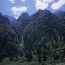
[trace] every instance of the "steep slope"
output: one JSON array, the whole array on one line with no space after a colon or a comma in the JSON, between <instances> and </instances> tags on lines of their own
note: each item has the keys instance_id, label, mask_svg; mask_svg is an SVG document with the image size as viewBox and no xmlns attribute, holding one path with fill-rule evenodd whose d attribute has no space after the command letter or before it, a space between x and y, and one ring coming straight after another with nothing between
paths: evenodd
<instances>
[{"instance_id":1,"label":"steep slope","mask_svg":"<svg viewBox=\"0 0 65 65\"><path fill-rule=\"evenodd\" d=\"M40 15L40 14L44 11L39 9L37 12L30 16L31 21L32 20L36 20Z\"/></svg>"},{"instance_id":2,"label":"steep slope","mask_svg":"<svg viewBox=\"0 0 65 65\"><path fill-rule=\"evenodd\" d=\"M60 19L54 15L54 14L47 10L43 10L43 13L42 11L38 18L29 24L25 29L23 34L24 38L24 45L25 53L26 51L28 55L28 52L30 56L26 58L31 59L33 59L29 57L32 55L31 53L37 54L38 58L38 60L39 62L44 61L46 61L51 58L52 60L55 59L53 60L58 60L59 58L62 59L65 57L64 52L65 54L64 48L65 50L65 43L64 45L65 39L65 19ZM63 54L62 52L63 50ZM60 56L59 54L60 52Z\"/></svg>"},{"instance_id":3,"label":"steep slope","mask_svg":"<svg viewBox=\"0 0 65 65\"><path fill-rule=\"evenodd\" d=\"M26 13L24 13L18 18L17 22L14 23L13 26L11 26L8 19L2 16L1 12L0 15L0 32L1 30L0 35L0 60L1 62L3 58L10 57L10 60L12 60L15 55L18 60L17 54L20 54L18 53L20 52L21 55L22 53L21 51L22 51L23 48L23 50L23 56L20 61L20 58L18 62L23 63L28 62L26 63L30 62L34 64L34 61L35 61L37 65L37 62L39 62L38 64L42 65L46 65L47 61L49 64L53 63L51 64L61 61L63 61L65 57L65 20L63 16L63 18L59 18L59 17L52 13L48 10L38 10L36 13L30 16ZM20 51L18 51L17 47L18 48L17 44L19 40L19 43L23 42L21 43L24 43L20 45L23 45L24 47L23 46L22 50L20 47L19 49ZM32 60L33 62L31 62ZM17 39L18 37L18 40ZM15 58L14 59L15 60Z\"/></svg>"},{"instance_id":4,"label":"steep slope","mask_svg":"<svg viewBox=\"0 0 65 65\"><path fill-rule=\"evenodd\" d=\"M38 11L34 14L30 16L27 18L28 15L25 13L26 15L26 18L24 14L23 16L23 13L14 25L14 27L16 31L16 33L20 42L21 42L23 38L24 44L23 42L24 48L23 48L24 50L26 59L28 62L32 61L32 60L34 56L38 58L36 59L40 62L43 62L48 60L51 59L52 61L56 61L60 59L63 60L64 57L65 59L65 43L64 45L65 41L65 20L64 18L60 18L54 14L52 13L48 10L40 10ZM22 19L21 17L22 15ZM24 16L25 18L23 18Z\"/></svg>"},{"instance_id":5,"label":"steep slope","mask_svg":"<svg viewBox=\"0 0 65 65\"><path fill-rule=\"evenodd\" d=\"M1 13L0 14L0 61L2 61L4 59L2 58L9 57L12 59L15 54L17 54L17 40L16 33L10 24L8 18L3 17ZM15 51L16 51L16 52L15 53Z\"/></svg>"},{"instance_id":6,"label":"steep slope","mask_svg":"<svg viewBox=\"0 0 65 65\"><path fill-rule=\"evenodd\" d=\"M21 42L22 38L22 34L25 27L28 27L26 26L30 23L32 23L37 19L43 14L46 13L42 11L44 10L38 10L36 13L30 16L26 13L20 14L22 15L18 18L17 23L16 21L14 25L13 23L13 26L15 29L17 33L18 37ZM46 12L47 14L47 10L45 10Z\"/></svg>"},{"instance_id":7,"label":"steep slope","mask_svg":"<svg viewBox=\"0 0 65 65\"><path fill-rule=\"evenodd\" d=\"M28 13L24 12L26 13L21 14L18 19L17 21L20 22L26 20L30 19L29 18L29 17Z\"/></svg>"},{"instance_id":8,"label":"steep slope","mask_svg":"<svg viewBox=\"0 0 65 65\"><path fill-rule=\"evenodd\" d=\"M22 38L22 34L25 27L29 24L30 20L29 15L26 13L22 13L24 14L21 14L17 21L17 22L14 23L13 26L15 29L20 42L21 42Z\"/></svg>"},{"instance_id":9,"label":"steep slope","mask_svg":"<svg viewBox=\"0 0 65 65\"><path fill-rule=\"evenodd\" d=\"M41 13L36 20L34 20L34 22L32 22L25 28L25 30L24 30L24 37L26 34L28 37L30 37L28 41L30 42L30 45L32 43L32 44L35 43L36 41L39 41L39 39L41 39L41 37L46 36L50 37L53 34L53 28L55 28L57 22L56 20L57 20L57 17L49 11L47 10L43 10L43 12L41 12ZM36 41L34 41L35 39ZM24 40L26 41L25 39ZM34 42L32 43L32 42ZM50 32L51 32L51 33ZM26 37L25 37L26 38ZM33 38L33 39L32 39ZM30 39L31 39L31 40ZM27 43L27 42L26 42ZM25 45L26 45L26 44Z\"/></svg>"}]
</instances>

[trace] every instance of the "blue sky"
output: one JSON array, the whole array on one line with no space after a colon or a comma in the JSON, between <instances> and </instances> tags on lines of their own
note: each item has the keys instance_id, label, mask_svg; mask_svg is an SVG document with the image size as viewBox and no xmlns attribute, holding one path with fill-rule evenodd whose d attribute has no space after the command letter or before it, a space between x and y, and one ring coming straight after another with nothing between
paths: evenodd
<instances>
[{"instance_id":1,"label":"blue sky","mask_svg":"<svg viewBox=\"0 0 65 65\"><path fill-rule=\"evenodd\" d=\"M65 11L65 0L0 0L0 12L4 15L9 15L14 17L17 18L24 12L26 12L30 15L31 15L37 11L37 10L42 9L42 10L47 9L53 12L58 11L56 10L60 10Z\"/></svg>"}]
</instances>

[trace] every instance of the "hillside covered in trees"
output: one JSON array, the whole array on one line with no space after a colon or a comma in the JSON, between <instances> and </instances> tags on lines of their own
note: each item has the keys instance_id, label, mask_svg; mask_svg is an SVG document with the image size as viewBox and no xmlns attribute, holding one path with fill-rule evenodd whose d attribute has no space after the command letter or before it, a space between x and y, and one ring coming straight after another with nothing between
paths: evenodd
<instances>
[{"instance_id":1,"label":"hillside covered in trees","mask_svg":"<svg viewBox=\"0 0 65 65\"><path fill-rule=\"evenodd\" d=\"M13 23L7 19L10 19L6 17L4 17L0 12L0 65L25 65L29 64L27 65L51 65L55 64L57 65L57 63L62 63L60 64L64 63L65 59L65 14L64 14L65 12L59 12L61 11L53 13L48 10L38 10L37 12L30 16L30 15L27 14L29 13L24 13L20 15L20 17L16 20L17 21Z\"/></svg>"}]
</instances>

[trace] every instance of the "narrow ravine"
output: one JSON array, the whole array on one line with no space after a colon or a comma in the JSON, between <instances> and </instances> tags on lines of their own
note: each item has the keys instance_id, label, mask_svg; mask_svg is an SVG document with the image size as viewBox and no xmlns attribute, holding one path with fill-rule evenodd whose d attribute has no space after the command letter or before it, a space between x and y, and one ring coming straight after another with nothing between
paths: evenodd
<instances>
[{"instance_id":1,"label":"narrow ravine","mask_svg":"<svg viewBox=\"0 0 65 65\"><path fill-rule=\"evenodd\" d=\"M23 46L24 44L24 40L22 35L22 39L20 45Z\"/></svg>"}]
</instances>

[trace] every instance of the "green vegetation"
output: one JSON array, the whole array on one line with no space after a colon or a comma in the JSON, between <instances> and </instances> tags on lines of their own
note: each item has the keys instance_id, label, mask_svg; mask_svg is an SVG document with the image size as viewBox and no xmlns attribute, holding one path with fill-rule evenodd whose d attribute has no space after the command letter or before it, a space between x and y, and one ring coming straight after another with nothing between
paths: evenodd
<instances>
[{"instance_id":1,"label":"green vegetation","mask_svg":"<svg viewBox=\"0 0 65 65\"><path fill-rule=\"evenodd\" d=\"M65 65L65 62L55 63L51 63L51 64L46 62L44 63L45 62L40 63L37 61L26 62L25 59L24 57L24 59L21 57L20 56L18 61L12 60L14 61L9 61L9 58L4 59L4 61L0 63L0 65ZM23 60L22 61L22 59L23 59Z\"/></svg>"},{"instance_id":2,"label":"green vegetation","mask_svg":"<svg viewBox=\"0 0 65 65\"><path fill-rule=\"evenodd\" d=\"M2 14L0 14L0 62L4 59L2 58L10 57L10 60L14 59L12 58L16 56L17 58L17 54L18 50L17 48L18 48L17 42L18 44L16 33L10 24L8 19L2 16Z\"/></svg>"},{"instance_id":3,"label":"green vegetation","mask_svg":"<svg viewBox=\"0 0 65 65\"><path fill-rule=\"evenodd\" d=\"M59 18L54 14L47 10L39 10L39 11L34 14L35 15L30 16L26 13L21 15L19 19L18 18L17 22L13 23L13 25L10 24L7 18L4 18L0 13L0 32L1 30L0 35L0 53L1 51L0 56L0 63L1 61L0 65L62 65L62 64L64 65L65 64L64 60L65 62L65 19L63 18ZM23 44L22 46L20 45Z\"/></svg>"}]
</instances>

